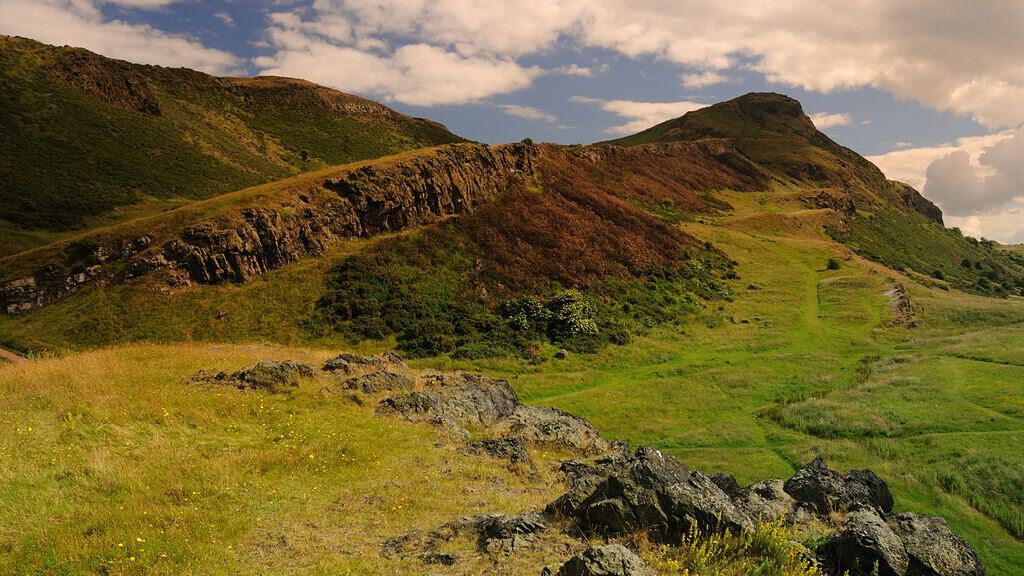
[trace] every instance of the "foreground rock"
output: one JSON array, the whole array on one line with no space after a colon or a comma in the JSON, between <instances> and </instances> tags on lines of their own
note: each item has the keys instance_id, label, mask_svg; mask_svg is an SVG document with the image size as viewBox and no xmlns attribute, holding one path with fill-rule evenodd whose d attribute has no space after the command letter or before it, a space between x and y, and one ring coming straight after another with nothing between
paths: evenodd
<instances>
[{"instance_id":1,"label":"foreground rock","mask_svg":"<svg viewBox=\"0 0 1024 576\"><path fill-rule=\"evenodd\" d=\"M808 507L820 514L850 510L859 506L870 506L884 514L890 513L894 507L893 498L885 482L870 470L854 470L842 475L828 468L821 457L817 457L788 480L784 486L785 491L799 502L801 506Z\"/></svg>"},{"instance_id":2,"label":"foreground rock","mask_svg":"<svg viewBox=\"0 0 1024 576\"><path fill-rule=\"evenodd\" d=\"M462 517L449 522L430 532L416 531L385 541L381 554L390 558L419 558L423 563L453 565L459 558L440 550L443 545L461 537L469 537L475 540L477 550L494 558L505 557L533 544L537 535L548 528L539 514L532 513L509 515L490 513Z\"/></svg>"},{"instance_id":3,"label":"foreground rock","mask_svg":"<svg viewBox=\"0 0 1024 576\"><path fill-rule=\"evenodd\" d=\"M274 361L267 360L259 362L252 368L235 372L231 372L202 370L189 380L193 383L202 383L231 385L241 389L265 390L273 392L278 392L293 388L298 387L301 378L311 378L315 375L313 367L289 360L285 361Z\"/></svg>"},{"instance_id":4,"label":"foreground rock","mask_svg":"<svg viewBox=\"0 0 1024 576\"><path fill-rule=\"evenodd\" d=\"M945 576L949 575L974 576L983 576L985 571L975 551L963 540L951 531L943 518L925 517L912 513L900 513L889 519L889 523L895 534L901 538L905 546L909 561L909 576Z\"/></svg>"},{"instance_id":5,"label":"foreground rock","mask_svg":"<svg viewBox=\"0 0 1024 576\"><path fill-rule=\"evenodd\" d=\"M607 478L597 484L592 493L575 507L557 506L573 517L580 528L587 533L612 536L645 531L657 541L672 544L679 543L694 521L703 530L714 530L728 528L733 531L754 529L754 520L735 504L731 498L706 475L691 470L677 459L665 456L656 449L643 447L637 450L633 457L616 462Z\"/></svg>"},{"instance_id":6,"label":"foreground rock","mask_svg":"<svg viewBox=\"0 0 1024 576\"><path fill-rule=\"evenodd\" d=\"M548 568L542 572L542 576L608 576L656 576L655 571L649 567L635 554L625 547L619 544L610 544L594 548L590 548L571 558L566 562L553 574Z\"/></svg>"},{"instance_id":7,"label":"foreground rock","mask_svg":"<svg viewBox=\"0 0 1024 576\"><path fill-rule=\"evenodd\" d=\"M832 574L842 574L847 571L853 574L870 574L877 564L879 576L906 576L909 565L909 561L904 544L877 512L871 509L861 509L850 514L841 530L831 535L820 552Z\"/></svg>"}]
</instances>

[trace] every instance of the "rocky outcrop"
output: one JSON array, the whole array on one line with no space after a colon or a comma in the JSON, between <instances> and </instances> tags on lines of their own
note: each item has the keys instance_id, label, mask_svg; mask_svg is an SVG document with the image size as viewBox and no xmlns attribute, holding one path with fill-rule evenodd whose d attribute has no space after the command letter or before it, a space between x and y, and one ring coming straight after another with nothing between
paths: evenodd
<instances>
[{"instance_id":1,"label":"rocky outcrop","mask_svg":"<svg viewBox=\"0 0 1024 576\"><path fill-rule=\"evenodd\" d=\"M457 518L429 532L416 531L384 541L382 552L384 556L390 558L419 558L424 564L437 564L452 565L459 559L453 555L439 551L442 545L461 537L469 537L475 540L477 550L494 558L511 555L518 550L529 546L536 540L536 535L546 530L548 526L539 515L532 513L517 515L507 515L495 513L485 513Z\"/></svg>"},{"instance_id":2,"label":"rocky outcrop","mask_svg":"<svg viewBox=\"0 0 1024 576\"><path fill-rule=\"evenodd\" d=\"M466 434L466 428L480 429L492 427L512 416L519 405L518 397L506 381L468 374L453 375L437 375L430 380L426 388L391 397L381 401L378 413L401 415L412 421L428 421Z\"/></svg>"},{"instance_id":3,"label":"rocky outcrop","mask_svg":"<svg viewBox=\"0 0 1024 576\"><path fill-rule=\"evenodd\" d=\"M645 531L655 540L666 543L679 543L694 521L703 530L726 528L736 531L753 529L755 521L736 505L731 498L706 475L690 469L677 459L665 456L657 449L642 447L631 457L614 462L611 472L604 480L598 483L591 494L574 507L556 506L571 515L585 533L613 536Z\"/></svg>"},{"instance_id":4,"label":"rocky outcrop","mask_svg":"<svg viewBox=\"0 0 1024 576\"><path fill-rule=\"evenodd\" d=\"M264 390L275 392L283 391L300 386L300 378L310 378L314 376L314 370L311 366L288 360L284 361L274 361L267 360L258 362L253 368L234 372L202 370L189 379L189 383L196 383L230 385L241 389Z\"/></svg>"},{"instance_id":5,"label":"rocky outcrop","mask_svg":"<svg viewBox=\"0 0 1024 576\"><path fill-rule=\"evenodd\" d=\"M372 164L323 181L277 206L246 208L234 216L224 216L188 226L178 237L152 247L149 235L132 240L93 241L69 245L62 262L48 264L31 275L12 279L0 286L0 308L11 315L45 305L99 280L120 281L164 271L173 285L191 281L206 284L249 281L266 272L310 256L321 255L342 239L377 235L427 223L449 216L468 212L534 177L538 147L521 143L493 147L476 144L456 144L391 163ZM94 252L83 259L82 250Z\"/></svg>"},{"instance_id":6,"label":"rocky outcrop","mask_svg":"<svg viewBox=\"0 0 1024 576\"><path fill-rule=\"evenodd\" d=\"M656 576L655 571L645 564L637 555L621 544L610 544L587 549L566 561L556 572L546 569L542 572L542 576Z\"/></svg>"},{"instance_id":7,"label":"rocky outcrop","mask_svg":"<svg viewBox=\"0 0 1024 576\"><path fill-rule=\"evenodd\" d=\"M366 394L375 394L386 391L390 391L409 390L413 388L414 384L413 380L407 376L383 369L379 369L362 375L354 376L346 380L343 384L346 389L353 390L358 390Z\"/></svg>"},{"instance_id":8,"label":"rocky outcrop","mask_svg":"<svg viewBox=\"0 0 1024 576\"><path fill-rule=\"evenodd\" d=\"M854 574L870 574L877 564L879 576L906 576L909 565L909 561L904 544L877 512L871 509L863 509L850 513L840 530L831 535L819 552L832 574L842 574L846 572Z\"/></svg>"},{"instance_id":9,"label":"rocky outcrop","mask_svg":"<svg viewBox=\"0 0 1024 576\"><path fill-rule=\"evenodd\" d=\"M890 320L888 324L895 327L913 328L917 327L916 310L904 286L898 282L894 282L886 292L890 302Z\"/></svg>"},{"instance_id":10,"label":"rocky outcrop","mask_svg":"<svg viewBox=\"0 0 1024 576\"><path fill-rule=\"evenodd\" d=\"M784 490L804 507L811 508L815 513L824 514L847 511L862 507L871 507L886 515L893 510L893 499L885 482L870 470L854 470L842 475L827 467L823 458L818 457L798 471L784 485Z\"/></svg>"},{"instance_id":11,"label":"rocky outcrop","mask_svg":"<svg viewBox=\"0 0 1024 576\"><path fill-rule=\"evenodd\" d=\"M898 201L906 209L918 213L935 222L941 225L945 224L944 223L942 212L940 208L923 196L914 188L906 184L898 182L891 182L895 189Z\"/></svg>"},{"instance_id":12,"label":"rocky outcrop","mask_svg":"<svg viewBox=\"0 0 1024 576\"><path fill-rule=\"evenodd\" d=\"M984 576L984 569L974 550L962 539L951 531L943 518L921 516L914 513L900 513L889 519L889 525L897 536L903 541L909 559L908 576L945 576L949 575L968 576Z\"/></svg>"}]
</instances>

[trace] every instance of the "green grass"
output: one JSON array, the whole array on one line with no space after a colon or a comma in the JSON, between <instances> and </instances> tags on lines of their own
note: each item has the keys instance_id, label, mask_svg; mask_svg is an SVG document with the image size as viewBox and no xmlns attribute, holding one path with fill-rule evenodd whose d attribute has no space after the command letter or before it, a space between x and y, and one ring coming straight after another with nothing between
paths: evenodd
<instances>
[{"instance_id":1,"label":"green grass","mask_svg":"<svg viewBox=\"0 0 1024 576\"><path fill-rule=\"evenodd\" d=\"M1024 463L1019 450L1024 428L1024 300L1018 297L999 299L942 289L926 277L898 273L853 253L821 232L821 214L784 200L772 203L771 226L764 221L762 202L771 195L723 193L736 212L682 224L685 231L712 242L736 262L739 278L729 282L734 300L711 302L686 321L664 324L636 337L632 343L553 361L549 344L534 364L513 356L471 360L445 356L416 361L419 367L477 369L508 378L527 402L560 407L590 419L605 436L660 447L699 470L731 472L743 482L787 476L819 453L836 469L871 467L891 485L899 509L942 516L979 551L990 574L1024 574L1020 487ZM0 321L0 334L23 343L38 336L79 347L90 339L284 341L313 346L337 345L338 341L306 333L302 324L323 292L329 269L363 246L352 245L324 259L300 263L268 274L249 285L208 287L158 297L138 291L127 297L109 286L25 316ZM3 414L48 414L55 426L74 397L55 376L16 394L18 404ZM922 325L914 329L888 327L889 305L885 292L893 281L905 284ZM47 436L9 481L21 486L30 469L48 470L52 438ZM140 378L105 376L112 395L122 388L137 396ZM225 426L240 414L224 406L204 417ZM72 539L94 563L100 555L91 549L115 544ZM189 346L188 353L211 359L220 346ZM172 443L189 429L180 427L163 438L149 429L144 436ZM150 353L149 365L158 365L168 352L142 347ZM359 345L372 350L394 345L394 341L368 341ZM322 414L311 404L299 404L293 414ZM212 360L194 360L175 358L171 364L192 367ZM231 533L234 517L213 519ZM38 543L26 549L45 548L46 537L36 528ZM232 437L218 436L205 447L227 443ZM86 499L85 510L101 506L99 499ZM838 270L828 270L829 257L842 263ZM131 475L122 467L109 476ZM23 449L10 439L7 450ZM134 406L128 413L147 414ZM248 453L256 459L259 444Z\"/></svg>"},{"instance_id":2,"label":"green grass","mask_svg":"<svg viewBox=\"0 0 1024 576\"><path fill-rule=\"evenodd\" d=\"M1024 294L1024 258L1017 254L999 249L995 244L963 236L958 230L944 228L922 217L883 209L854 218L846 228L832 228L833 236L867 258L880 262L891 268L910 271L935 279L939 285L945 285L975 293L1001 297Z\"/></svg>"},{"instance_id":3,"label":"green grass","mask_svg":"<svg viewBox=\"0 0 1024 576\"><path fill-rule=\"evenodd\" d=\"M201 368L238 369L270 357L322 363L329 353L261 346L148 346L111 349L0 367L0 572L7 574L386 574L431 572L416 559L386 560L379 555L383 540L417 529L429 530L464 514L500 511L514 513L541 507L560 493L554 455L535 451L540 476L520 475L491 460L459 455L457 442L428 425L375 416L373 401L361 406L342 395L321 394L325 382L307 381L291 395L184 384L182 380ZM568 538L554 530L507 564L514 572L562 559ZM490 566L490 559L471 552L474 542L454 543L467 551L453 573L476 574Z\"/></svg>"},{"instance_id":4,"label":"green grass","mask_svg":"<svg viewBox=\"0 0 1024 576\"><path fill-rule=\"evenodd\" d=\"M430 145L461 141L438 124L397 115L387 118L339 113L320 103L314 86L296 83L282 87L256 82L224 81L189 71L124 64L95 56L71 65L80 73L135 78L150 89L160 109L158 116L106 101L72 86L51 71L70 51L20 39L0 39L0 123L5 127L0 136L0 219L26 231L17 246L31 248L37 230L57 231L82 228L98 218L111 218L117 208L158 200L207 198L304 171L381 156Z\"/></svg>"}]
</instances>

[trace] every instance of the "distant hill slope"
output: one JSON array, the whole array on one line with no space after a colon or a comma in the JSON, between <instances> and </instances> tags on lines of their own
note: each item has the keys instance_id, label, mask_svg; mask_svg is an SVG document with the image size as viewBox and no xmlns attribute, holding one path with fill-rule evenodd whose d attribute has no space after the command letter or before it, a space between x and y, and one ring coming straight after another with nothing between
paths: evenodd
<instances>
[{"instance_id":1,"label":"distant hill slope","mask_svg":"<svg viewBox=\"0 0 1024 576\"><path fill-rule=\"evenodd\" d=\"M75 229L109 216L113 210L153 199L201 199L321 167L377 157L426 146L464 141L436 122L406 116L374 102L303 81L281 78L219 78L190 70L138 65L110 59L77 48L48 46L24 38L0 37L0 158L0 221L7 221L14 229Z\"/></svg>"},{"instance_id":2,"label":"distant hill slope","mask_svg":"<svg viewBox=\"0 0 1024 576\"><path fill-rule=\"evenodd\" d=\"M944 227L940 209L907 184L888 180L876 166L855 152L836 143L817 129L796 100L775 93L752 93L695 111L610 143L624 146L718 138L728 141L740 152L767 172L781 186L804 191L806 203L812 207L833 209L843 213L843 221L829 229L832 235L864 256L900 270L908 269L966 291L997 296L1024 293L1024 261L988 243L976 241Z\"/></svg>"}]
</instances>

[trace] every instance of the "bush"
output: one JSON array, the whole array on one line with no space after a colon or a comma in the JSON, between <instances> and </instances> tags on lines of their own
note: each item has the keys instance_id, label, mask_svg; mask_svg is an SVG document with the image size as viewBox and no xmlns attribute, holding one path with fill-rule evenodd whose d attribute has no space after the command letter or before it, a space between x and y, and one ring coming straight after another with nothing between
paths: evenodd
<instances>
[{"instance_id":1,"label":"bush","mask_svg":"<svg viewBox=\"0 0 1024 576\"><path fill-rule=\"evenodd\" d=\"M836 270L840 269L841 265L839 261L835 258L830 258L827 260L827 264L826 268L829 270Z\"/></svg>"},{"instance_id":2,"label":"bush","mask_svg":"<svg viewBox=\"0 0 1024 576\"><path fill-rule=\"evenodd\" d=\"M401 349L412 357L420 357L435 356L452 352L455 348L455 326L447 321L433 319L415 323L398 335L398 343Z\"/></svg>"}]
</instances>

